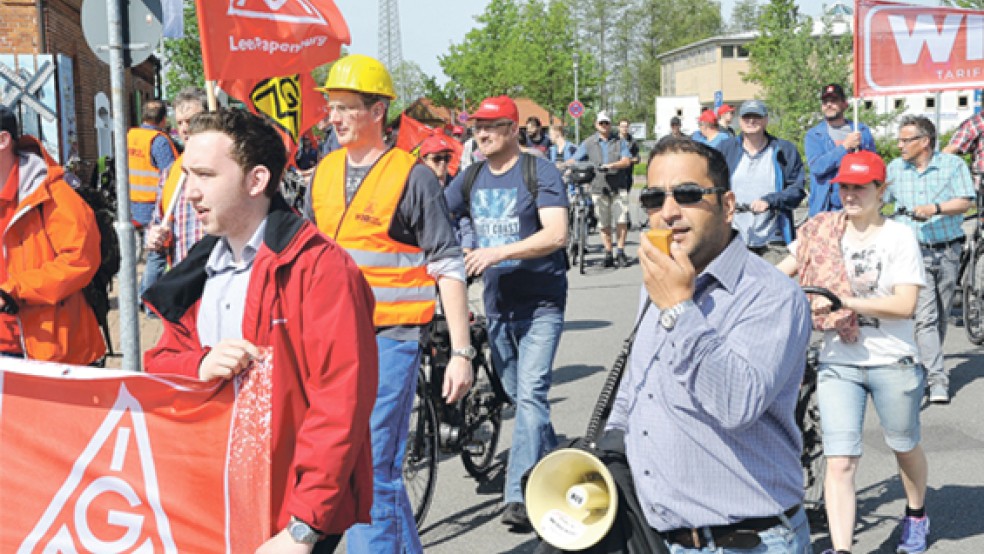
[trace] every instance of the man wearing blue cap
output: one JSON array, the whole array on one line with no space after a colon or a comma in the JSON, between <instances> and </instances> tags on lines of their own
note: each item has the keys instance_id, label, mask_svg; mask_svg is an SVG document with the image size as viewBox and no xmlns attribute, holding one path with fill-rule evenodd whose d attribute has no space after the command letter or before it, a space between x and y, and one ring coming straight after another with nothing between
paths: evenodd
<instances>
[{"instance_id":1,"label":"man wearing blue cap","mask_svg":"<svg viewBox=\"0 0 984 554\"><path fill-rule=\"evenodd\" d=\"M774 264L784 259L788 252L786 246L794 237L793 211L805 197L803 164L796 147L788 141L774 137L766 132L768 113L766 105L760 100L750 100L743 103L739 110L741 134L721 144L720 149L727 161L731 175L731 182L737 203L749 205L749 211L735 214L733 224L750 250Z\"/></svg>"}]
</instances>

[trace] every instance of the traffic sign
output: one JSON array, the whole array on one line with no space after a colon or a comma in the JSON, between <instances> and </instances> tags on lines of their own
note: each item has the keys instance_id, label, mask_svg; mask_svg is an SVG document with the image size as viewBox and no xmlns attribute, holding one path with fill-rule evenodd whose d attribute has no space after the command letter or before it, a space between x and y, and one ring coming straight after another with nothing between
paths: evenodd
<instances>
[{"instance_id":1,"label":"traffic sign","mask_svg":"<svg viewBox=\"0 0 984 554\"><path fill-rule=\"evenodd\" d=\"M719 90L714 92L714 103L715 109L720 108L723 104L723 92Z\"/></svg>"},{"instance_id":2,"label":"traffic sign","mask_svg":"<svg viewBox=\"0 0 984 554\"><path fill-rule=\"evenodd\" d=\"M466 112L460 112L457 117L457 119L460 123L464 124L468 122L469 116Z\"/></svg>"},{"instance_id":3,"label":"traffic sign","mask_svg":"<svg viewBox=\"0 0 984 554\"><path fill-rule=\"evenodd\" d=\"M138 65L150 57L161 41L163 11L161 0L125 0L125 6L122 6L123 40L124 65L130 67ZM84 0L81 8L80 17L84 36L92 51L105 63L110 64L109 43L108 7L106 0Z\"/></svg>"},{"instance_id":4,"label":"traffic sign","mask_svg":"<svg viewBox=\"0 0 984 554\"><path fill-rule=\"evenodd\" d=\"M569 104L568 109L569 113L573 118L578 119L584 115L585 109L583 104L579 100L574 100Z\"/></svg>"}]
</instances>

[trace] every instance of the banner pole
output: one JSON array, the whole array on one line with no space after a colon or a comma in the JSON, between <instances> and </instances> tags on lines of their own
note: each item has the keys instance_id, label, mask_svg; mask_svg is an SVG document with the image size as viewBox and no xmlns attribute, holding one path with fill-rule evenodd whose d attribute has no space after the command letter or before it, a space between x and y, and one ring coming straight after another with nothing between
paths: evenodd
<instances>
[{"instance_id":1,"label":"banner pole","mask_svg":"<svg viewBox=\"0 0 984 554\"><path fill-rule=\"evenodd\" d=\"M217 98L215 90L216 86L216 80L208 80L206 83L207 100L208 104L208 109L211 113L217 111Z\"/></svg>"},{"instance_id":2,"label":"banner pole","mask_svg":"<svg viewBox=\"0 0 984 554\"><path fill-rule=\"evenodd\" d=\"M853 131L859 131L859 106L861 101L861 97L854 97L854 110Z\"/></svg>"}]
</instances>

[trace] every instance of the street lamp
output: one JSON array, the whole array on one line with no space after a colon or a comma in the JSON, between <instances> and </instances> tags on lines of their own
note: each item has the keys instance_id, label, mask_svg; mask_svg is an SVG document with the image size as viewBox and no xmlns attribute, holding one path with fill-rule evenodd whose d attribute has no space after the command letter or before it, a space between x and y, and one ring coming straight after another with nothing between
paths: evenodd
<instances>
[{"instance_id":1,"label":"street lamp","mask_svg":"<svg viewBox=\"0 0 984 554\"><path fill-rule=\"evenodd\" d=\"M579 56L577 52L573 52L573 65L574 87L574 102L578 101L578 78ZM575 136L575 143L580 144L579 133L579 118L574 118Z\"/></svg>"}]
</instances>

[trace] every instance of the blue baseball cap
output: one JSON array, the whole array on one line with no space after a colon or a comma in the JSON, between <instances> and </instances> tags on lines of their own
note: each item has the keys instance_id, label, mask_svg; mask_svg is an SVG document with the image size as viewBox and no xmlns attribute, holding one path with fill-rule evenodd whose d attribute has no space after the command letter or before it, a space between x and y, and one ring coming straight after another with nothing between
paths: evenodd
<instances>
[{"instance_id":1,"label":"blue baseball cap","mask_svg":"<svg viewBox=\"0 0 984 554\"><path fill-rule=\"evenodd\" d=\"M743 102L739 110L739 116L743 117L747 115L756 115L762 117L767 117L768 113L766 105L760 100L754 99Z\"/></svg>"}]
</instances>

